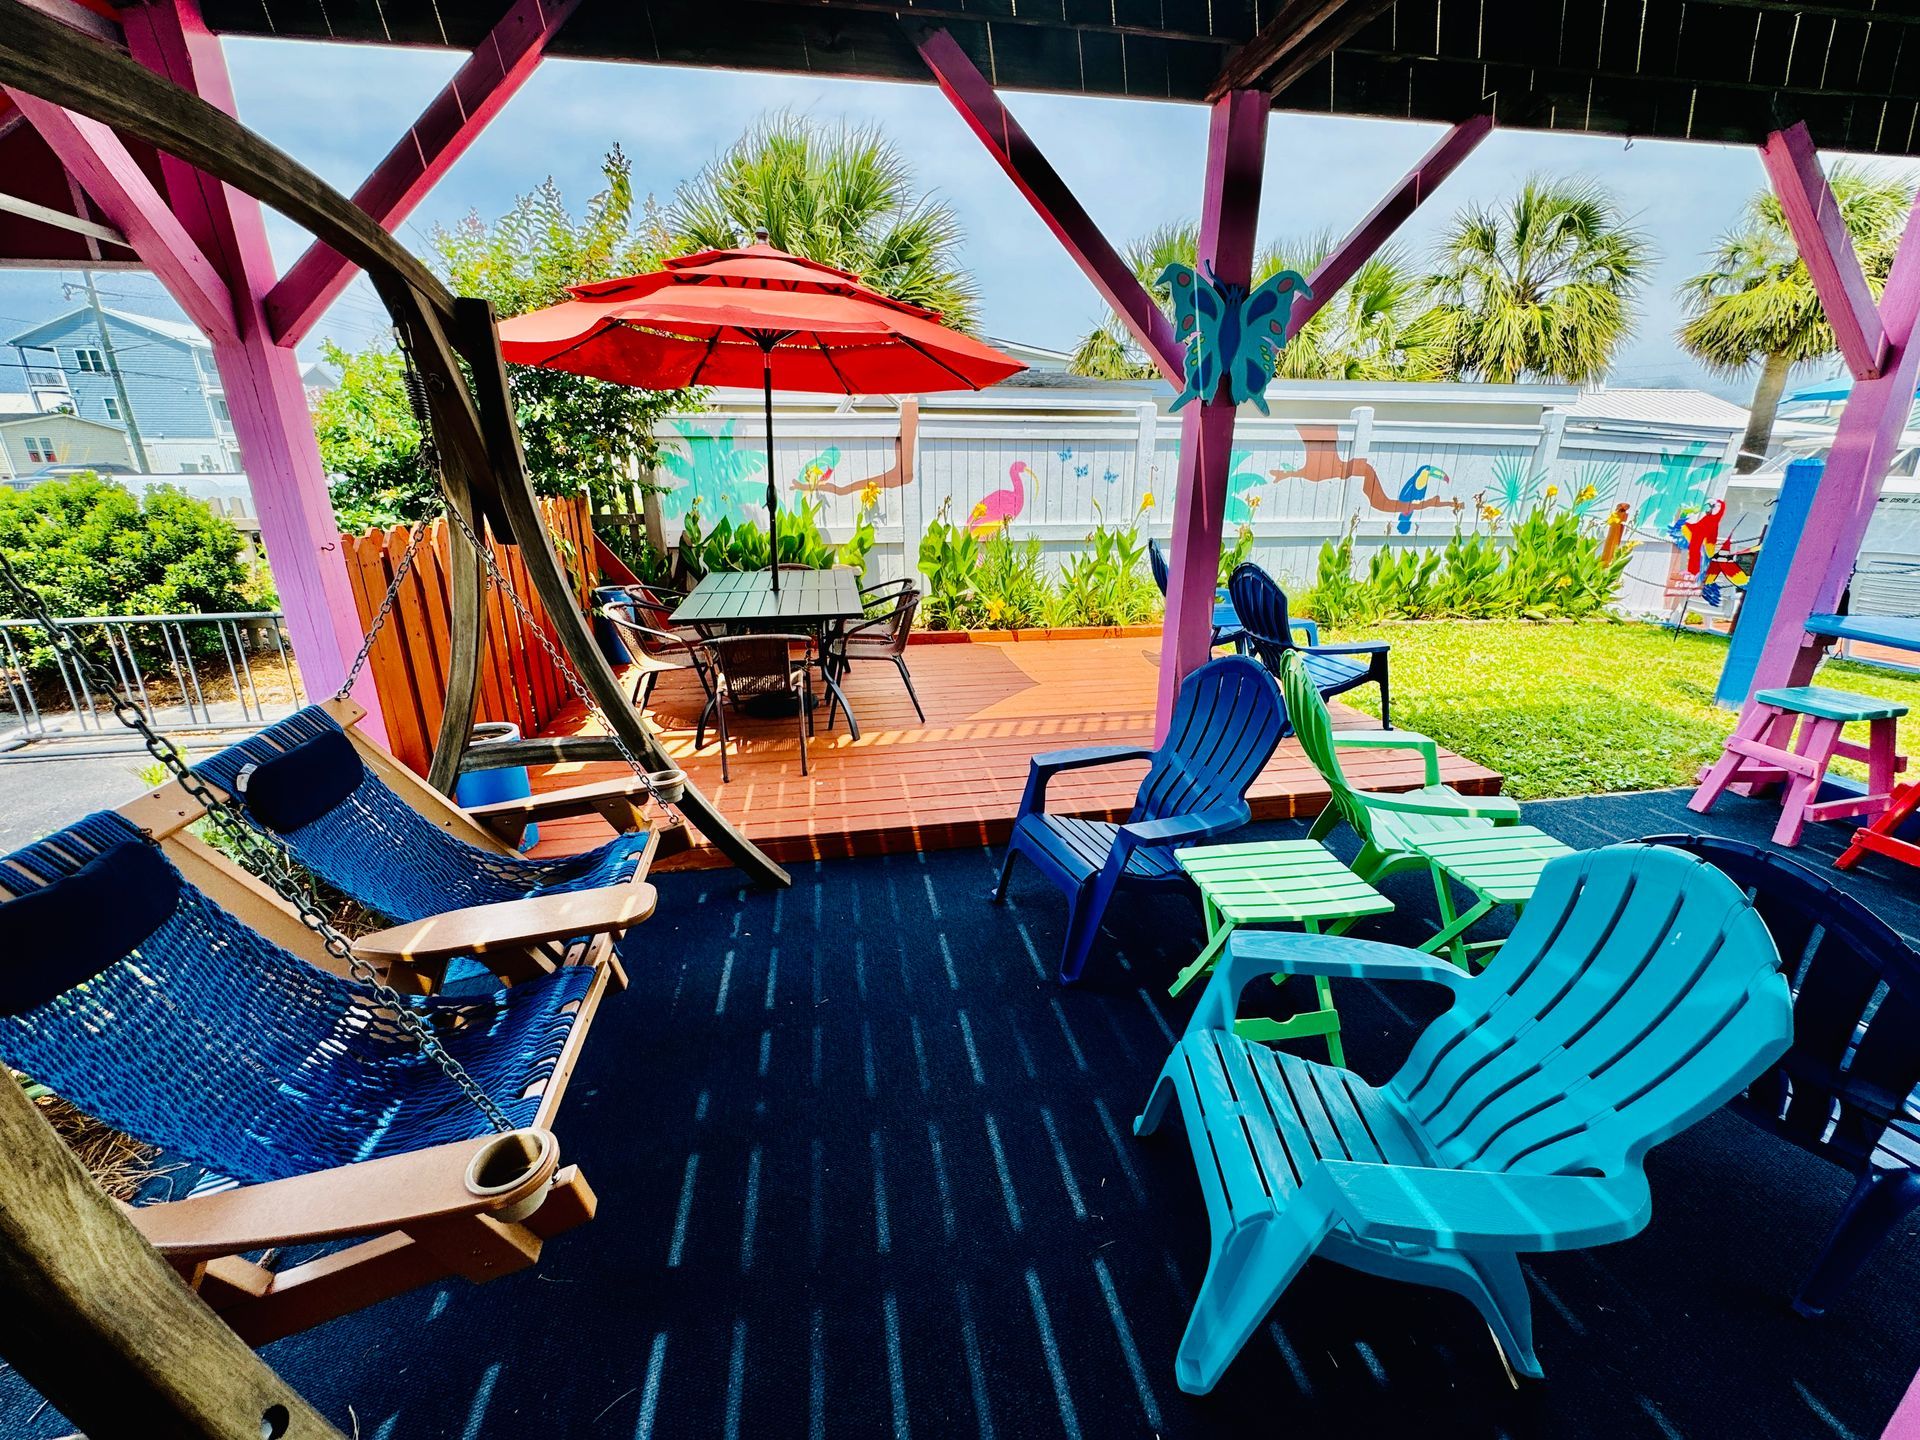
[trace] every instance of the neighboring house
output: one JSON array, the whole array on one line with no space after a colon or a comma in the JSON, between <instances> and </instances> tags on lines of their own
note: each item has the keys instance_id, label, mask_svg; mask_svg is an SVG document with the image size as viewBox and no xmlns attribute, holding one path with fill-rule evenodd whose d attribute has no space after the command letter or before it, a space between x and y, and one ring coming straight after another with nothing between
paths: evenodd
<instances>
[{"instance_id":1,"label":"neighboring house","mask_svg":"<svg viewBox=\"0 0 1920 1440\"><path fill-rule=\"evenodd\" d=\"M239 469L234 430L208 342L191 324L108 309L103 314L150 469L156 473L218 473ZM91 309L82 306L9 338L40 411L69 408L83 420L124 428L120 397L108 369L100 322Z\"/></svg>"},{"instance_id":2,"label":"neighboring house","mask_svg":"<svg viewBox=\"0 0 1920 1440\"><path fill-rule=\"evenodd\" d=\"M306 365L301 372L301 381L308 409L312 411L324 396L338 386L339 378L323 364L314 362Z\"/></svg>"},{"instance_id":3,"label":"neighboring house","mask_svg":"<svg viewBox=\"0 0 1920 1440\"><path fill-rule=\"evenodd\" d=\"M131 468L133 461L123 428L105 422L86 419L71 414L28 412L0 412L0 483L32 483L21 479L49 464L110 463Z\"/></svg>"}]
</instances>

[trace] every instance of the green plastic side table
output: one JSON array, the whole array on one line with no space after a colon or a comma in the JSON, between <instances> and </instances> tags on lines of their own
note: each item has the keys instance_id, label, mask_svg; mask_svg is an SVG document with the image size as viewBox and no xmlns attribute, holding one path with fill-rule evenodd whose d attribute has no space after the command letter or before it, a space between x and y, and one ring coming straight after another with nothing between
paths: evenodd
<instances>
[{"instance_id":1,"label":"green plastic side table","mask_svg":"<svg viewBox=\"0 0 1920 1440\"><path fill-rule=\"evenodd\" d=\"M1360 918L1392 911L1393 905L1315 841L1301 840L1193 847L1176 851L1175 858L1196 885L1202 898L1208 938L1198 957L1177 976L1168 993L1176 996L1212 967L1233 932L1242 925L1265 926L1299 924L1310 933L1341 934ZM1337 1013L1327 977L1314 977L1319 1008L1281 1020L1254 1016L1236 1021L1235 1033L1250 1040L1273 1041L1324 1035L1332 1065L1344 1066ZM1275 975L1276 985L1287 977Z\"/></svg>"},{"instance_id":2,"label":"green plastic side table","mask_svg":"<svg viewBox=\"0 0 1920 1440\"><path fill-rule=\"evenodd\" d=\"M1532 897L1542 871L1551 861L1572 853L1571 848L1532 826L1516 825L1409 838L1408 847L1430 861L1442 923L1440 930L1418 948L1427 953L1444 952L1455 965L1465 969L1471 956L1485 964L1484 953L1497 948L1502 941L1468 942L1463 936L1473 925L1498 906L1512 904L1517 914ZM1456 882L1474 896L1474 902L1464 911L1457 910L1450 882Z\"/></svg>"}]
</instances>

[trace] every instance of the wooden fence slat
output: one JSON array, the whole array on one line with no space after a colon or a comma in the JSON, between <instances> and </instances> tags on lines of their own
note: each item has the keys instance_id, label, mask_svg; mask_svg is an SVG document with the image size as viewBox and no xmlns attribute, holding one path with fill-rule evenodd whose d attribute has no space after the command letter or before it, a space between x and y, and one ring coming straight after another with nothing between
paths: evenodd
<instances>
[{"instance_id":1,"label":"wooden fence slat","mask_svg":"<svg viewBox=\"0 0 1920 1440\"><path fill-rule=\"evenodd\" d=\"M435 521L367 664L387 719L394 756L424 775L445 707L446 676L451 662L451 537L444 520ZM508 600L488 584L476 719L510 721L529 737L538 734L571 699L565 673L550 659L535 628L551 638L556 629L533 587L521 549L495 544L493 552L497 565L533 618L523 622ZM409 526L341 536L341 546L362 624L370 626L405 548ZM576 598L588 610L596 574L591 507L586 495L545 499L540 510L561 554Z\"/></svg>"}]
</instances>

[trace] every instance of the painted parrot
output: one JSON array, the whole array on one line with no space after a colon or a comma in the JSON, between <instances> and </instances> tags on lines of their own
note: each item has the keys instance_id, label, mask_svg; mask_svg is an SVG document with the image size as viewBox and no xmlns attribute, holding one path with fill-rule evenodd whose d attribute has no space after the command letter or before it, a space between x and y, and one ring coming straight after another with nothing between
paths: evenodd
<instances>
[{"instance_id":1,"label":"painted parrot","mask_svg":"<svg viewBox=\"0 0 1920 1440\"><path fill-rule=\"evenodd\" d=\"M1433 464L1423 464L1404 482L1397 497L1400 507L1396 528L1400 534L1410 533L1412 526L1412 515L1415 510L1430 504L1442 503L1437 496L1429 496L1429 487L1449 481L1448 475Z\"/></svg>"}]
</instances>

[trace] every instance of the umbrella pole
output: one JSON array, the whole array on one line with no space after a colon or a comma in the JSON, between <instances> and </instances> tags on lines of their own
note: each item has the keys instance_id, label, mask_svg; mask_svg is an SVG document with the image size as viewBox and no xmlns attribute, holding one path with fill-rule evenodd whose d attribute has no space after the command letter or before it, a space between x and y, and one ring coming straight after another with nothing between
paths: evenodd
<instances>
[{"instance_id":1,"label":"umbrella pole","mask_svg":"<svg viewBox=\"0 0 1920 1440\"><path fill-rule=\"evenodd\" d=\"M777 489L775 481L771 360L772 344L767 340L762 340L763 362L763 388L767 474L767 501L769 509L769 528L771 583L773 594L778 595L779 583Z\"/></svg>"}]
</instances>

